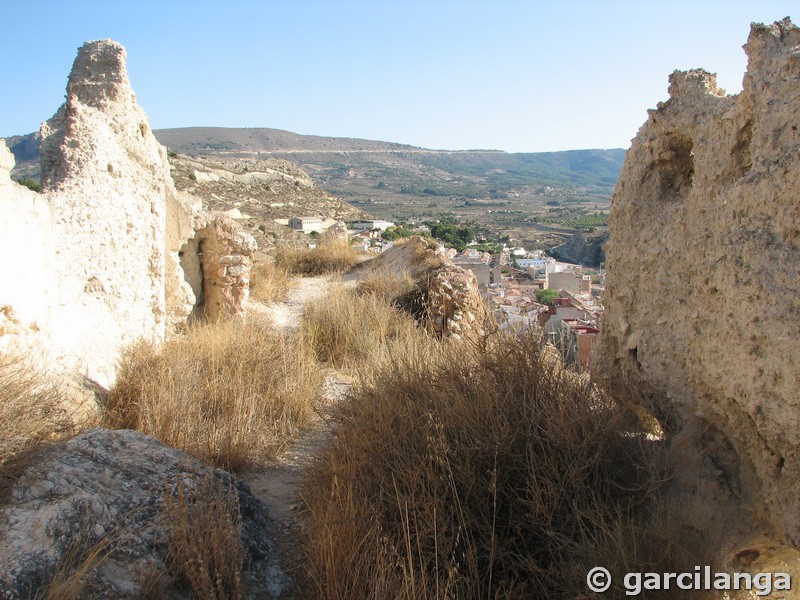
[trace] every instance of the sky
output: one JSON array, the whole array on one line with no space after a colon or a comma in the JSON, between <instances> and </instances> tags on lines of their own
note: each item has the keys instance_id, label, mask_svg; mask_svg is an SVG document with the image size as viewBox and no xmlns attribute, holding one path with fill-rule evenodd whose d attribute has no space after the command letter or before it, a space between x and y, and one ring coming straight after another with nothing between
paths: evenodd
<instances>
[{"instance_id":1,"label":"sky","mask_svg":"<svg viewBox=\"0 0 800 600\"><path fill-rule=\"evenodd\" d=\"M497 149L512 152L533 152L591 148L627 148L652 107L667 99L668 75L675 69L703 68L717 73L719 86L738 94L747 62L743 49L752 22L770 22L792 15L797 0L702 1L603 0L459 0L226 0L0 0L0 82L0 137L33 132L63 104L67 78L78 47L86 40L112 38L126 46L131 84L154 129L191 126L270 127L304 134L372 139L438 149Z\"/></svg>"}]
</instances>

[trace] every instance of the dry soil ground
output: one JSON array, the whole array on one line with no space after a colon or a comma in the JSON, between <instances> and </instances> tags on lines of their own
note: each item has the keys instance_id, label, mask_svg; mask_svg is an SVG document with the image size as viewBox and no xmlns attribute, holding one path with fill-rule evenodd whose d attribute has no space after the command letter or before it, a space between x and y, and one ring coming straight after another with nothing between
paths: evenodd
<instances>
[{"instance_id":1,"label":"dry soil ground","mask_svg":"<svg viewBox=\"0 0 800 600\"><path fill-rule=\"evenodd\" d=\"M298 540L300 536L300 525L298 513L301 504L299 494L304 472L327 442L332 434L332 427L328 418L330 408L343 398L352 385L347 377L332 370L326 376L321 402L315 409L314 419L289 448L270 463L243 473L241 477L249 484L253 492L267 507L272 518L277 524L279 533L277 541L284 571L296 578L298 567L302 562ZM306 305L322 297L335 279L331 276L299 278L288 294L285 302L268 304L250 301L249 314L271 319L274 327L281 331L293 331L300 328ZM294 597L290 592L283 597Z\"/></svg>"}]
</instances>

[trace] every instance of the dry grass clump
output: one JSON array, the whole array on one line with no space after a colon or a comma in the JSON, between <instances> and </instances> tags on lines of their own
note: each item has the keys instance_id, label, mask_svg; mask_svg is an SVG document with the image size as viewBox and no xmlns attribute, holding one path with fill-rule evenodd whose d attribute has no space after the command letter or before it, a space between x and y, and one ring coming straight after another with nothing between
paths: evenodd
<instances>
[{"instance_id":1,"label":"dry grass clump","mask_svg":"<svg viewBox=\"0 0 800 600\"><path fill-rule=\"evenodd\" d=\"M64 395L53 381L34 366L29 358L7 354L0 354L0 421L3 425L3 433L0 437L0 497L26 467L30 459L43 444L67 438L74 433L73 420L67 410Z\"/></svg>"},{"instance_id":2,"label":"dry grass clump","mask_svg":"<svg viewBox=\"0 0 800 600\"><path fill-rule=\"evenodd\" d=\"M337 368L368 370L385 355L392 352L394 348L402 347L425 335L410 316L390 305L376 294L362 294L334 285L325 297L307 306L301 329L302 335L321 361L328 363Z\"/></svg>"},{"instance_id":3,"label":"dry grass clump","mask_svg":"<svg viewBox=\"0 0 800 600\"><path fill-rule=\"evenodd\" d=\"M386 268L370 269L358 282L357 290L359 294L376 296L388 304L393 304L403 297L413 293L417 287L414 280L406 270L393 270Z\"/></svg>"},{"instance_id":4,"label":"dry grass clump","mask_svg":"<svg viewBox=\"0 0 800 600\"><path fill-rule=\"evenodd\" d=\"M110 556L116 552L124 543L125 521L98 537L94 531L95 519L87 511L82 517L76 529L71 535L64 551L48 580L34 593L30 592L34 600L75 600L97 596L95 585L95 576Z\"/></svg>"},{"instance_id":5,"label":"dry grass clump","mask_svg":"<svg viewBox=\"0 0 800 600\"><path fill-rule=\"evenodd\" d=\"M276 253L276 265L292 274L309 276L344 272L350 269L360 261L360 257L356 250L351 246L348 240L330 237L322 240L316 249L289 247L283 247L278 249Z\"/></svg>"},{"instance_id":6,"label":"dry grass clump","mask_svg":"<svg viewBox=\"0 0 800 600\"><path fill-rule=\"evenodd\" d=\"M356 289L360 295L370 295L411 315L420 322L425 320L427 313L425 306L425 291L406 270L394 270L385 267L371 270L360 280Z\"/></svg>"},{"instance_id":7,"label":"dry grass clump","mask_svg":"<svg viewBox=\"0 0 800 600\"><path fill-rule=\"evenodd\" d=\"M197 600L237 600L243 596L242 575L244 560L244 551L240 543L241 529L241 517L236 492L213 477L188 480L188 482L179 479L175 493L166 493L162 521L167 537L167 562L174 579L188 586Z\"/></svg>"},{"instance_id":8,"label":"dry grass clump","mask_svg":"<svg viewBox=\"0 0 800 600\"><path fill-rule=\"evenodd\" d=\"M292 277L286 269L269 262L262 262L253 266L250 272L250 279L249 283L250 297L261 302L278 302L284 300L292 282Z\"/></svg>"},{"instance_id":9,"label":"dry grass clump","mask_svg":"<svg viewBox=\"0 0 800 600\"><path fill-rule=\"evenodd\" d=\"M479 343L443 346L438 353L422 352L412 343L406 352L397 351L371 378L365 378L337 413L337 435L331 447L322 454L306 481L309 579L309 596L336 599L363 598L436 599L507 598L574 598L584 592L587 570L596 565L609 567L619 583L624 572L648 570L675 549L651 512L663 476L655 458L656 448L642 436L630 434L628 415L594 389L586 380L565 369L556 369L540 338L530 333L508 332L490 336ZM625 596L621 584L610 591L608 597Z\"/></svg>"},{"instance_id":10,"label":"dry grass clump","mask_svg":"<svg viewBox=\"0 0 800 600\"><path fill-rule=\"evenodd\" d=\"M228 323L202 324L192 328L186 336L170 340L158 348L144 341L128 349L123 355L116 384L111 391L104 417L105 426L116 428L131 428L156 437L166 445L179 449L214 465L235 470L270 457L283 448L293 436L310 418L322 384L322 374L311 353L300 337L280 337L266 323Z\"/></svg>"}]
</instances>

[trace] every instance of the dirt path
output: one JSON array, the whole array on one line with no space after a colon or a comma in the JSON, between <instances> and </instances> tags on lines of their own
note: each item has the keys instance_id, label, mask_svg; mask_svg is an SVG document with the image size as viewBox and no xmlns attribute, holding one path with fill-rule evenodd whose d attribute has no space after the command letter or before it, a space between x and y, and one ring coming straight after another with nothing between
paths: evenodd
<instances>
[{"instance_id":1,"label":"dirt path","mask_svg":"<svg viewBox=\"0 0 800 600\"><path fill-rule=\"evenodd\" d=\"M248 313L257 314L270 319L277 330L282 331L296 331L300 327L305 310L305 306L325 295L326 291L335 281L332 276L318 276L297 279L294 286L289 291L285 302L267 304L252 300L248 303Z\"/></svg>"},{"instance_id":2,"label":"dirt path","mask_svg":"<svg viewBox=\"0 0 800 600\"><path fill-rule=\"evenodd\" d=\"M351 387L349 380L340 373L331 372L326 375L321 402L311 423L286 450L270 463L258 468L241 473L240 477L249 484L253 492L267 507L278 528L276 541L284 570L290 574L295 571L302 557L297 543L300 527L297 512L300 507L299 492L304 473L320 450L325 447L332 434L331 424L329 420L329 409L341 400ZM331 276L300 278L288 294L286 302L273 304L251 303L249 311L271 320L275 328L281 331L296 331L300 328L306 305L324 296L327 289L335 282ZM293 590L286 590L281 598L294 598Z\"/></svg>"}]
</instances>

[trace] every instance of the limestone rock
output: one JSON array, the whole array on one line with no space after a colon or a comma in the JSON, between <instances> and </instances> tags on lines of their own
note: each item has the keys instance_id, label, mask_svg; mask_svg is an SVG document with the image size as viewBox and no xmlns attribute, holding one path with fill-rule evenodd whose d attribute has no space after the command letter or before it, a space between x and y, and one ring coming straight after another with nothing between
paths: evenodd
<instances>
[{"instance_id":1,"label":"limestone rock","mask_svg":"<svg viewBox=\"0 0 800 600\"><path fill-rule=\"evenodd\" d=\"M33 597L40 585L49 581L60 564L69 559L70 547L90 548L107 541L112 551L95 572L90 572L86 588L80 597L104 599L131 599L141 597L149 574L161 572L162 597L186 597L178 591L164 568L166 548L165 530L160 515L164 507L165 494L175 492L179 483L190 485L203 479L216 481L235 492L242 520L241 541L250 565L246 596L253 598L279 597L288 580L279 567L272 540L273 526L262 503L253 496L247 485L221 470L214 470L179 451L165 447L153 438L136 432L93 429L47 451L30 466L12 489L10 501L0 512L0 519L4 524L0 546L0 588L3 598L13 600Z\"/></svg>"},{"instance_id":2,"label":"limestone rock","mask_svg":"<svg viewBox=\"0 0 800 600\"><path fill-rule=\"evenodd\" d=\"M141 338L157 342L183 328L199 301L211 296L215 314L240 314L247 295L247 265L229 265L223 275L216 275L221 267L210 262L205 281L216 289L205 295L201 257L185 255L198 250L200 237L208 237L209 248L218 243L223 256L251 255L252 238L241 241L242 233L226 221L197 237L194 230L208 228L213 218L202 213L196 201L175 189L165 148L154 138L144 112L138 105L127 75L125 48L110 40L87 42L79 51L68 80L66 103L41 128L42 194L36 194L9 180L14 158L0 142L0 265L7 285L0 286L0 306L11 308L17 317L18 327L4 327L0 346L10 346L10 334L19 348L22 332L39 331L36 345L51 354L51 361L65 371L78 372L106 387L113 383L119 352L125 346Z\"/></svg>"},{"instance_id":3,"label":"limestone rock","mask_svg":"<svg viewBox=\"0 0 800 600\"><path fill-rule=\"evenodd\" d=\"M435 334L441 336L457 335L461 337L482 332L487 316L486 307L479 293L477 280L474 274L455 265L439 251L437 246L418 236L414 236L403 243L396 244L382 253L372 263L369 269L408 273L424 297L422 302L428 310L429 324Z\"/></svg>"},{"instance_id":4,"label":"limestone rock","mask_svg":"<svg viewBox=\"0 0 800 600\"><path fill-rule=\"evenodd\" d=\"M10 172L14 164L14 157L6 147L4 141L0 140L0 265L3 275L3 282L0 286L0 305L15 315L14 319L19 327L13 331L7 329L0 333L0 350L8 345L11 339L2 334L18 333L30 329L37 330L49 325L56 295L52 285L55 269L55 242L53 221L47 199L10 179Z\"/></svg>"},{"instance_id":5,"label":"limestone rock","mask_svg":"<svg viewBox=\"0 0 800 600\"><path fill-rule=\"evenodd\" d=\"M486 315L485 306L478 290L477 280L474 274L449 263L445 267L430 276L428 288L428 305L430 315L434 323L440 324L435 327L437 334L444 336L455 334L462 336L467 333L482 333Z\"/></svg>"},{"instance_id":6,"label":"limestone rock","mask_svg":"<svg viewBox=\"0 0 800 600\"><path fill-rule=\"evenodd\" d=\"M613 197L606 251L607 282L603 325L593 364L594 375L621 393L634 394L663 424L673 449L683 447L686 460L675 483L684 500L682 513L691 526L721 538L766 530L783 543L800 547L800 355L797 351L800 333L800 167L800 30L787 19L769 26L753 25L745 49L750 60L741 94L727 97L717 86L715 76L703 70L672 73L669 99L652 111L632 143Z\"/></svg>"},{"instance_id":7,"label":"limestone rock","mask_svg":"<svg viewBox=\"0 0 800 600\"><path fill-rule=\"evenodd\" d=\"M8 262L17 281L0 292L0 304L13 307L23 321L36 319L56 360L63 368L80 372L107 387L113 381L119 349L140 338L159 341L176 322L185 321L195 301L191 289L183 280L177 253L191 234L191 209L179 199L172 182L166 152L151 134L146 115L137 104L128 79L124 48L110 39L85 43L79 51L68 80L66 103L41 127L42 195L28 194L9 182L6 172L0 173L0 193L3 197L0 213L4 251L0 257L5 273ZM1 150L3 165L8 163L7 151Z\"/></svg>"}]
</instances>

